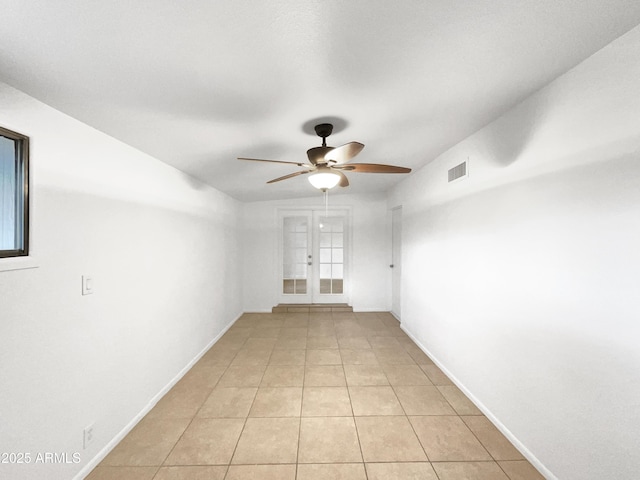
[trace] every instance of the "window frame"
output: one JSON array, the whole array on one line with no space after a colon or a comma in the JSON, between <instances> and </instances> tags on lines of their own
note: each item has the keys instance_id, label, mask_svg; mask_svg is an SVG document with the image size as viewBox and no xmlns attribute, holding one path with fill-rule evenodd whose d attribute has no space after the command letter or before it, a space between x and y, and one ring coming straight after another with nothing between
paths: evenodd
<instances>
[{"instance_id":1,"label":"window frame","mask_svg":"<svg viewBox=\"0 0 640 480\"><path fill-rule=\"evenodd\" d=\"M4 128L0 126L0 136L14 140L18 146L17 151L17 161L20 177L19 179L22 186L21 192L16 195L16 201L21 200L22 218L21 232L22 238L21 248L9 250L0 250L0 259L8 258L25 257L29 257L29 242L30 238L29 209L30 205L29 196L29 137L14 131ZM20 194L21 198L17 198Z\"/></svg>"}]
</instances>

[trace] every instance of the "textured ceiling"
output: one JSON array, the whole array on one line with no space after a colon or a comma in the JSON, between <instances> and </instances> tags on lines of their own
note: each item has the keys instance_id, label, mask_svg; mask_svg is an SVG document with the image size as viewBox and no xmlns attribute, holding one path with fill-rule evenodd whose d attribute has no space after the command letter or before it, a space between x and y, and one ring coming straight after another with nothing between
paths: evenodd
<instances>
[{"instance_id":1,"label":"textured ceiling","mask_svg":"<svg viewBox=\"0 0 640 480\"><path fill-rule=\"evenodd\" d=\"M306 150L321 143L312 131L313 119L336 118L336 128L328 143L335 146L354 140L366 144L357 161L420 167L639 23L640 1L631 0L404 0L396 2L375 0L272 1L152 0L121 1L65 0L16 0L1 2L0 39L0 79L58 109L244 201L308 196L314 192L304 176L270 185L265 181L295 171L290 166L237 161L238 155L306 162ZM386 190L403 176L351 173L350 194Z\"/></svg>"}]
</instances>

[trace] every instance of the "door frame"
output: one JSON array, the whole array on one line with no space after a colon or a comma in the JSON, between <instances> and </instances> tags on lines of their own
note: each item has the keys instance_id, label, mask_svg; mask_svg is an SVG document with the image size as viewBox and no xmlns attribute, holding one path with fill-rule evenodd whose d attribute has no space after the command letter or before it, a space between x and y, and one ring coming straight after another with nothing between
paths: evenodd
<instances>
[{"instance_id":1,"label":"door frame","mask_svg":"<svg viewBox=\"0 0 640 480\"><path fill-rule=\"evenodd\" d=\"M275 276L276 296L278 303L295 304L350 303L351 291L352 250L352 208L348 206L336 206L327 208L319 206L301 206L299 207L285 207L277 209L277 225L278 233L277 250L277 262ZM284 245L283 238L283 228L285 216L295 216L309 215L311 219L311 243L312 267L308 279L307 294L284 294L282 290ZM319 281L315 282L319 277L319 229L314 224L319 217L324 216L326 212L330 216L341 216L345 219L344 230L344 253L346 260L343 264L344 268L343 277L343 295L319 294Z\"/></svg>"},{"instance_id":2,"label":"door frame","mask_svg":"<svg viewBox=\"0 0 640 480\"><path fill-rule=\"evenodd\" d=\"M390 265L391 269L391 313L399 322L401 319L401 298L402 292L401 286L402 280L402 227L403 213L402 204L391 209L391 261Z\"/></svg>"}]
</instances>

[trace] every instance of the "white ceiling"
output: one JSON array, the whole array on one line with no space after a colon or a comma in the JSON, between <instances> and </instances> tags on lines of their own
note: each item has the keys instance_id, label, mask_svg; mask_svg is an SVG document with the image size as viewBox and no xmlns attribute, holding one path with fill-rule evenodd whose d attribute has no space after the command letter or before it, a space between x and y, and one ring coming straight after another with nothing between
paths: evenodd
<instances>
[{"instance_id":1,"label":"white ceiling","mask_svg":"<svg viewBox=\"0 0 640 480\"><path fill-rule=\"evenodd\" d=\"M0 79L44 102L178 168L243 201L310 196L314 192L304 176L266 186L265 181L297 170L294 166L238 161L237 155L306 162L306 150L321 143L312 130L314 119L338 118L330 146L357 140L367 145L356 160L418 168L639 23L640 3L636 0L316 0L226 1L124 0L15 0L0 2ZM351 173L350 194L386 190L403 176Z\"/></svg>"}]
</instances>

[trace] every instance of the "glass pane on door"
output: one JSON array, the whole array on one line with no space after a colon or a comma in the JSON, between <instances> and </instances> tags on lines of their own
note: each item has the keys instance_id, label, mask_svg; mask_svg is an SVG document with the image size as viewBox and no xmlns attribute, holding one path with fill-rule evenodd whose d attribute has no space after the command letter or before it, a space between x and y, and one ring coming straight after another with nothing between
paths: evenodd
<instances>
[{"instance_id":1,"label":"glass pane on door","mask_svg":"<svg viewBox=\"0 0 640 480\"><path fill-rule=\"evenodd\" d=\"M291 216L283 218L283 259L282 294L301 295L307 294L308 266L308 240L309 236L308 231L308 218L305 216Z\"/></svg>"},{"instance_id":2,"label":"glass pane on door","mask_svg":"<svg viewBox=\"0 0 640 480\"><path fill-rule=\"evenodd\" d=\"M344 242L344 218L340 217L321 217L320 226L320 249L319 254L320 290L320 294L343 294L344 284L344 252L343 248Z\"/></svg>"}]
</instances>

